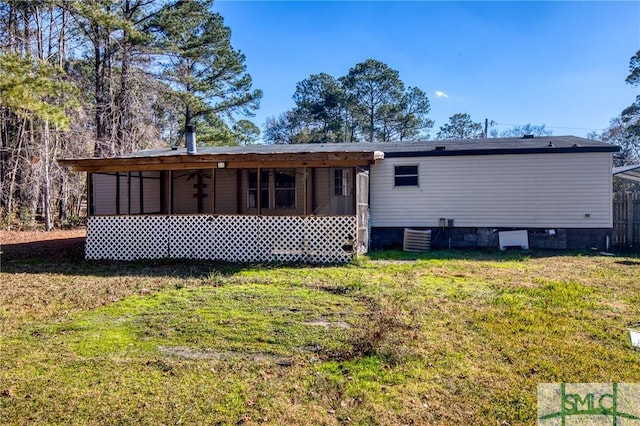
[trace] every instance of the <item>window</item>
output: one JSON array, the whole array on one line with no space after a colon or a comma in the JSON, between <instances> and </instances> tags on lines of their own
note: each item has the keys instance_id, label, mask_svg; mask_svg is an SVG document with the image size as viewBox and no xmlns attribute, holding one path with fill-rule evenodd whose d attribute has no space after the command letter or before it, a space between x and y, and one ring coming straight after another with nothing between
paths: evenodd
<instances>
[{"instance_id":1,"label":"window","mask_svg":"<svg viewBox=\"0 0 640 426\"><path fill-rule=\"evenodd\" d=\"M411 166L395 166L394 181L394 186L418 186L418 165L413 165Z\"/></svg>"},{"instance_id":2,"label":"window","mask_svg":"<svg viewBox=\"0 0 640 426\"><path fill-rule=\"evenodd\" d=\"M275 208L281 208L286 209L295 208L295 193L296 195L295 186L296 180L295 171L278 171L274 173L274 194Z\"/></svg>"},{"instance_id":3,"label":"window","mask_svg":"<svg viewBox=\"0 0 640 426\"><path fill-rule=\"evenodd\" d=\"M260 192L260 207L267 209L271 208L282 209L291 209L296 207L296 178L295 169L283 170L262 170L260 177ZM247 207L253 209L258 208L258 179L257 170L253 169L248 171L248 182Z\"/></svg>"},{"instance_id":4,"label":"window","mask_svg":"<svg viewBox=\"0 0 640 426\"><path fill-rule=\"evenodd\" d=\"M350 175L350 169L334 169L334 196L351 196Z\"/></svg>"},{"instance_id":5,"label":"window","mask_svg":"<svg viewBox=\"0 0 640 426\"><path fill-rule=\"evenodd\" d=\"M257 170L249 170L248 175L248 189L247 208L258 208L258 194L257 189L258 187ZM261 171L261 205L267 209L269 206L269 171Z\"/></svg>"}]
</instances>

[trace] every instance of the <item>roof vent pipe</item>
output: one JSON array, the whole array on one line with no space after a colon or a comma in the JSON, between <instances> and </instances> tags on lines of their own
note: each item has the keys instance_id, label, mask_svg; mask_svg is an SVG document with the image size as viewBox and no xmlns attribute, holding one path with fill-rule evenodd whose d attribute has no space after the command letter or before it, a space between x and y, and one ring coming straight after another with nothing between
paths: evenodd
<instances>
[{"instance_id":1,"label":"roof vent pipe","mask_svg":"<svg viewBox=\"0 0 640 426\"><path fill-rule=\"evenodd\" d=\"M196 154L196 147L195 126L193 125L186 125L185 128L185 140L186 144L187 154Z\"/></svg>"}]
</instances>

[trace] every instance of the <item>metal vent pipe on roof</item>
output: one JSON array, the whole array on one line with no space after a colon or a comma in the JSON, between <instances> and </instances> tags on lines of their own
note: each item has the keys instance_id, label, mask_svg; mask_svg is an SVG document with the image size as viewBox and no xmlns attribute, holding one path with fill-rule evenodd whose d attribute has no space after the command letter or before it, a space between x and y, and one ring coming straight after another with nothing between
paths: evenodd
<instances>
[{"instance_id":1,"label":"metal vent pipe on roof","mask_svg":"<svg viewBox=\"0 0 640 426\"><path fill-rule=\"evenodd\" d=\"M196 151L196 146L195 125L185 125L185 140L186 144L187 154L196 154L197 150Z\"/></svg>"}]
</instances>

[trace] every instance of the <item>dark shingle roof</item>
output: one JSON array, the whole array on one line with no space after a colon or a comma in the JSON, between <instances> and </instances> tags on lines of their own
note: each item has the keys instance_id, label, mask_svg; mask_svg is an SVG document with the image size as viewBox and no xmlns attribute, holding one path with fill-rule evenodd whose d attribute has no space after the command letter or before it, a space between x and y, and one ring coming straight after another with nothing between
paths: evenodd
<instances>
[{"instance_id":1,"label":"dark shingle roof","mask_svg":"<svg viewBox=\"0 0 640 426\"><path fill-rule=\"evenodd\" d=\"M261 145L210 147L198 147L197 154L268 154L346 152L384 152L385 158L415 156L450 155L473 155L576 152L615 152L619 150L617 146L574 136L550 136L524 139L520 138L499 138L460 140L435 140L406 142L366 143L301 144L295 145ZM123 156L128 158L138 157L168 156L186 154L185 148L180 148L176 150L167 149L143 150Z\"/></svg>"}]
</instances>

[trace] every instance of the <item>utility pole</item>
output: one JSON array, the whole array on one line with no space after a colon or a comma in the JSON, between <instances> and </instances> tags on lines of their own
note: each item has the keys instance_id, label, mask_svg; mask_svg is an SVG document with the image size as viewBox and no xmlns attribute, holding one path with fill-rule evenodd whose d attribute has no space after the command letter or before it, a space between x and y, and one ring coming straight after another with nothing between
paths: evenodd
<instances>
[{"instance_id":1,"label":"utility pole","mask_svg":"<svg viewBox=\"0 0 640 426\"><path fill-rule=\"evenodd\" d=\"M484 138L487 139L488 137L488 120L489 119L485 118L484 129Z\"/></svg>"}]
</instances>

